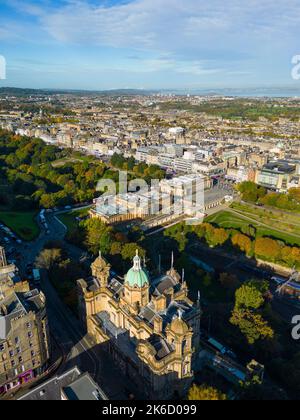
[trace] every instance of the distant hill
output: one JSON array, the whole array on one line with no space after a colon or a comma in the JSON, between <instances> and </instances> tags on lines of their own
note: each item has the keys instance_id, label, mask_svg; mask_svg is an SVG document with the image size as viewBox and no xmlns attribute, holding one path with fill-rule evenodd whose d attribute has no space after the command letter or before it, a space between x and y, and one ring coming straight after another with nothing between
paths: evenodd
<instances>
[{"instance_id":1,"label":"distant hill","mask_svg":"<svg viewBox=\"0 0 300 420\"><path fill-rule=\"evenodd\" d=\"M181 96L189 95L204 96L226 96L240 98L274 98L295 97L300 98L300 86L293 86L279 87L268 87L246 88L242 89L236 88L225 88L211 89L207 88L181 89L159 89L147 90L137 89L95 90L80 90L72 89L68 90L50 89L30 89L7 87L0 88L0 97L7 96L14 96L18 97L35 96L71 95L84 96L147 96L160 93L168 95L169 94Z\"/></svg>"},{"instance_id":2,"label":"distant hill","mask_svg":"<svg viewBox=\"0 0 300 420\"><path fill-rule=\"evenodd\" d=\"M35 96L44 95L48 96L57 95L75 95L94 96L98 95L105 96L125 96L148 95L155 92L154 91L150 91L130 89L124 89L101 91L96 91L74 90L34 89L29 89L8 87L0 88L0 96L14 96L18 97L27 96Z\"/></svg>"}]
</instances>

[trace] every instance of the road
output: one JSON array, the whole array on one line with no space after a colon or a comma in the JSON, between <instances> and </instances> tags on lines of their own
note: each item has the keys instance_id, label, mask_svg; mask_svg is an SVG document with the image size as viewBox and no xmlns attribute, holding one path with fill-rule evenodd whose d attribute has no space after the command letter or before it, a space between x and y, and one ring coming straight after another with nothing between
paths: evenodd
<instances>
[{"instance_id":1,"label":"road","mask_svg":"<svg viewBox=\"0 0 300 420\"><path fill-rule=\"evenodd\" d=\"M86 256L86 252L76 247L66 243L64 240L66 233L66 229L62 223L58 220L54 214L51 214L46 217L49 228L49 234L46 234L44 227L41 224L41 232L38 239L28 244L25 243L20 246L20 250L22 257L20 262L19 267L22 273L25 274L25 268L28 263L34 263L36 258L43 249L46 243L50 241L60 241L65 244L71 257L78 260L83 257Z\"/></svg>"}]
</instances>

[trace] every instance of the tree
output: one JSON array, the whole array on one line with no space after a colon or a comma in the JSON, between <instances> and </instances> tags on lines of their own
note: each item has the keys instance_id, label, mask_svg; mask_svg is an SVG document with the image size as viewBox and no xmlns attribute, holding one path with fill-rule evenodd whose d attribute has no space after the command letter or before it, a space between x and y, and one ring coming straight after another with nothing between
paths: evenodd
<instances>
[{"instance_id":1,"label":"tree","mask_svg":"<svg viewBox=\"0 0 300 420\"><path fill-rule=\"evenodd\" d=\"M249 181L247 181L240 184L239 184L237 188L241 195L243 200L246 201L253 202L255 203L259 201L259 199L265 196L267 192L265 188L259 186L253 182Z\"/></svg>"},{"instance_id":2,"label":"tree","mask_svg":"<svg viewBox=\"0 0 300 420\"><path fill-rule=\"evenodd\" d=\"M300 188L291 188L288 193L289 193L289 197L293 200L294 200L298 203L300 204Z\"/></svg>"},{"instance_id":3,"label":"tree","mask_svg":"<svg viewBox=\"0 0 300 420\"><path fill-rule=\"evenodd\" d=\"M212 278L210 274L208 273L206 273L203 278L202 282L204 287L206 288L210 288L212 285Z\"/></svg>"},{"instance_id":4,"label":"tree","mask_svg":"<svg viewBox=\"0 0 300 420\"><path fill-rule=\"evenodd\" d=\"M294 396L298 399L300 394L300 352L296 352L293 356L286 359L279 359L272 361L272 370L290 392Z\"/></svg>"},{"instance_id":5,"label":"tree","mask_svg":"<svg viewBox=\"0 0 300 420\"><path fill-rule=\"evenodd\" d=\"M254 249L254 251L256 256L276 263L276 262L280 261L282 248L280 244L275 240L268 238L263 237L255 240Z\"/></svg>"},{"instance_id":6,"label":"tree","mask_svg":"<svg viewBox=\"0 0 300 420\"><path fill-rule=\"evenodd\" d=\"M116 255L120 255L122 252L122 244L118 242L113 242L111 248L110 254L114 256Z\"/></svg>"},{"instance_id":7,"label":"tree","mask_svg":"<svg viewBox=\"0 0 300 420\"><path fill-rule=\"evenodd\" d=\"M272 339L274 336L274 331L263 318L259 311L259 309L264 305L264 299L262 291L257 288L255 282L249 282L236 291L235 306L230 320L231 324L238 327L247 340L249 344L253 345L257 341L260 339Z\"/></svg>"},{"instance_id":8,"label":"tree","mask_svg":"<svg viewBox=\"0 0 300 420\"><path fill-rule=\"evenodd\" d=\"M40 206L46 209L48 209L56 207L57 203L57 199L55 195L56 194L43 194L40 199Z\"/></svg>"},{"instance_id":9,"label":"tree","mask_svg":"<svg viewBox=\"0 0 300 420\"><path fill-rule=\"evenodd\" d=\"M206 386L207 385L198 386L194 384L190 390L189 391L188 396L188 400L193 401L223 401L227 400L227 396L220 391L212 387Z\"/></svg>"},{"instance_id":10,"label":"tree","mask_svg":"<svg viewBox=\"0 0 300 420\"><path fill-rule=\"evenodd\" d=\"M119 169L123 169L124 165L126 161L126 159L121 155L116 153L112 156L111 161L111 165L114 167Z\"/></svg>"},{"instance_id":11,"label":"tree","mask_svg":"<svg viewBox=\"0 0 300 420\"><path fill-rule=\"evenodd\" d=\"M232 238L232 242L233 246L237 248L248 255L252 254L251 253L252 247L252 243L251 239L247 236L240 233L236 233Z\"/></svg>"},{"instance_id":12,"label":"tree","mask_svg":"<svg viewBox=\"0 0 300 420\"><path fill-rule=\"evenodd\" d=\"M112 228L108 226L101 222L101 220L96 218L92 219L89 219L83 222L82 222L81 226L85 229L86 234L85 243L89 250L95 255L101 250L104 254L108 254L111 248L113 241L113 232Z\"/></svg>"},{"instance_id":13,"label":"tree","mask_svg":"<svg viewBox=\"0 0 300 420\"><path fill-rule=\"evenodd\" d=\"M110 229L106 229L108 230L104 230L100 238L99 247L100 251L104 254L109 254L113 243L112 236L112 230Z\"/></svg>"},{"instance_id":14,"label":"tree","mask_svg":"<svg viewBox=\"0 0 300 420\"><path fill-rule=\"evenodd\" d=\"M261 292L254 287L250 285L244 285L236 291L236 302L235 304L237 309L256 309L260 308L263 304L264 303L264 299Z\"/></svg>"},{"instance_id":15,"label":"tree","mask_svg":"<svg viewBox=\"0 0 300 420\"><path fill-rule=\"evenodd\" d=\"M62 255L62 251L59 249L44 249L39 255L36 260L36 264L38 268L45 269L49 271L57 262L61 260Z\"/></svg>"},{"instance_id":16,"label":"tree","mask_svg":"<svg viewBox=\"0 0 300 420\"><path fill-rule=\"evenodd\" d=\"M286 246L282 249L282 260L291 267L293 267L300 268L300 248L292 247L293 248Z\"/></svg>"},{"instance_id":17,"label":"tree","mask_svg":"<svg viewBox=\"0 0 300 420\"><path fill-rule=\"evenodd\" d=\"M188 241L185 230L185 225L184 223L180 223L178 224L173 226L169 228L164 232L164 236L167 236L177 241L179 251L182 252L184 251L188 242Z\"/></svg>"},{"instance_id":18,"label":"tree","mask_svg":"<svg viewBox=\"0 0 300 420\"><path fill-rule=\"evenodd\" d=\"M205 235L207 243L211 246L215 247L221 245L222 245L227 241L229 237L229 234L225 229L221 228L215 228L211 225L210 224L210 228L206 227L206 235Z\"/></svg>"},{"instance_id":19,"label":"tree","mask_svg":"<svg viewBox=\"0 0 300 420\"><path fill-rule=\"evenodd\" d=\"M250 345L252 345L260 339L272 339L274 336L274 332L267 322L263 320L262 316L260 314L256 314L250 310L243 310L235 308L232 314L230 321L233 325L237 326L245 337Z\"/></svg>"},{"instance_id":20,"label":"tree","mask_svg":"<svg viewBox=\"0 0 300 420\"><path fill-rule=\"evenodd\" d=\"M228 290L231 291L235 291L240 285L240 283L236 275L227 273L221 273L220 275L220 279L219 279L222 286L223 287Z\"/></svg>"},{"instance_id":21,"label":"tree","mask_svg":"<svg viewBox=\"0 0 300 420\"><path fill-rule=\"evenodd\" d=\"M127 243L129 244L125 244L123 248L121 253L123 260L124 260L128 262L132 261L135 255L136 255L136 251L138 250L140 258L144 258L146 254L145 250L135 243Z\"/></svg>"}]
</instances>

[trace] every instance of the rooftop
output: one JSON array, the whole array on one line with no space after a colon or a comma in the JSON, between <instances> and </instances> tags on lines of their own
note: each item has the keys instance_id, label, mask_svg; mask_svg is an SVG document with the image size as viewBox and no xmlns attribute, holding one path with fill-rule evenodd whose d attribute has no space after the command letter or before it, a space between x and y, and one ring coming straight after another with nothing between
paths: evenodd
<instances>
[{"instance_id":1,"label":"rooftop","mask_svg":"<svg viewBox=\"0 0 300 420\"><path fill-rule=\"evenodd\" d=\"M18 400L29 400L34 401L38 400L47 401L55 401L64 399L69 400L93 401L94 400L106 400L108 399L106 395L93 380L88 373L82 374L79 369L76 367L58 377L57 376L35 388Z\"/></svg>"},{"instance_id":2,"label":"rooftop","mask_svg":"<svg viewBox=\"0 0 300 420\"><path fill-rule=\"evenodd\" d=\"M69 385L63 388L64 397L70 401L93 401L106 400L108 399L103 392L93 380L89 374L85 373Z\"/></svg>"}]
</instances>

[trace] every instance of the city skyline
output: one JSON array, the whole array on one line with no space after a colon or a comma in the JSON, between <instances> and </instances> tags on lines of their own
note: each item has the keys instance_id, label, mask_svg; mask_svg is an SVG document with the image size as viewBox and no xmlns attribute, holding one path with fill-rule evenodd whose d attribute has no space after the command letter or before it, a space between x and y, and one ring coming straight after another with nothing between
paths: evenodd
<instances>
[{"instance_id":1,"label":"city skyline","mask_svg":"<svg viewBox=\"0 0 300 420\"><path fill-rule=\"evenodd\" d=\"M157 0L118 1L41 1L35 2L15 0L11 2L3 1L1 5L0 55L5 56L7 63L7 79L0 81L0 87L7 86L34 88L103 90L116 89L163 89L232 88L267 86L287 86L298 87L298 83L291 78L292 56L299 54L297 38L300 18L300 4L294 0L273 2L267 1L262 4L255 0L241 6L234 0L223 2L214 0L207 4L201 0L164 0L163 4Z\"/></svg>"}]
</instances>

